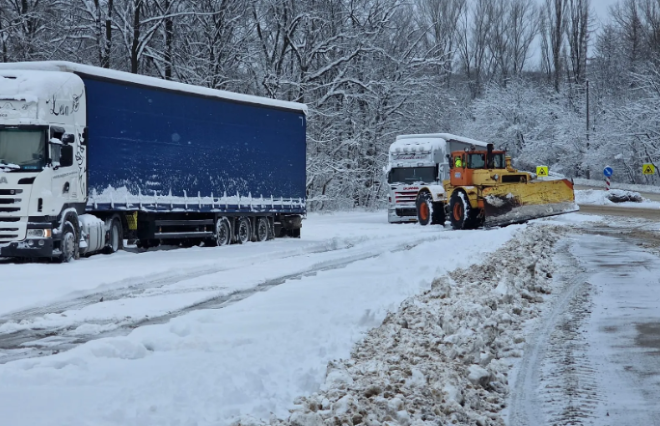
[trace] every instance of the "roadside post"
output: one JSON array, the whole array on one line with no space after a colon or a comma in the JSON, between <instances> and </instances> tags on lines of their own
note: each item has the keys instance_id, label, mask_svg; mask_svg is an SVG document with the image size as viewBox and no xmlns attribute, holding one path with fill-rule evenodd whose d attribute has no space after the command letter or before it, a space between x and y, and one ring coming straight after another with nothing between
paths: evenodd
<instances>
[{"instance_id":1,"label":"roadside post","mask_svg":"<svg viewBox=\"0 0 660 426\"><path fill-rule=\"evenodd\" d=\"M609 190L610 188L610 178L613 174L613 170L610 166L606 166L603 171L605 177L606 185L606 190Z\"/></svg>"}]
</instances>

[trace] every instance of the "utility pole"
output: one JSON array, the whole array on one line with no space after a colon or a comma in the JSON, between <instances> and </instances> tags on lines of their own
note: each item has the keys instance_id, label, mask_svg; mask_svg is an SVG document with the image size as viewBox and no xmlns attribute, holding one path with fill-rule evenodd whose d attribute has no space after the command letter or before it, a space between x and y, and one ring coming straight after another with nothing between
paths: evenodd
<instances>
[{"instance_id":1,"label":"utility pole","mask_svg":"<svg viewBox=\"0 0 660 426\"><path fill-rule=\"evenodd\" d=\"M586 79L586 151L588 154L590 145L589 139L590 137L590 115L589 92L589 81L590 80ZM586 178L590 180L590 169L587 165L586 172Z\"/></svg>"}]
</instances>

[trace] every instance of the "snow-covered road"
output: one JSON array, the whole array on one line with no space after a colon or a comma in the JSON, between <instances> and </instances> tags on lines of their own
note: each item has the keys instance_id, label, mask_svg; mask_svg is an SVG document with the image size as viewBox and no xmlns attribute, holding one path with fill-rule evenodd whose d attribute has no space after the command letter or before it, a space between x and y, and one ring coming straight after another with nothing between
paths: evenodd
<instances>
[{"instance_id":1,"label":"snow-covered road","mask_svg":"<svg viewBox=\"0 0 660 426\"><path fill-rule=\"evenodd\" d=\"M188 424L222 424L243 413L266 418L272 413L284 418L295 397L315 391L323 382L328 361L349 356L352 345L408 297L430 287L432 279L459 266L474 264L509 240L521 226L493 230L458 233L438 228L387 224L383 213L352 213L312 217L305 222L303 238L216 248L197 248L97 256L68 265L4 264L0 291L0 356L6 363L0 366L0 417L14 425L57 424Z\"/></svg>"},{"instance_id":2,"label":"snow-covered road","mask_svg":"<svg viewBox=\"0 0 660 426\"><path fill-rule=\"evenodd\" d=\"M2 263L0 271L0 420L12 425L211 425L285 423L314 426L324 422L368 425L452 422L488 425L549 424L579 418L589 424L643 424L651 416L633 415L621 405L625 395L643 412L648 396L658 392L658 304L660 265L657 223L571 214L499 229L455 232L445 228L387 224L384 212L311 215L304 225L302 238L216 248L191 248L96 256L67 265Z\"/></svg>"}]
</instances>

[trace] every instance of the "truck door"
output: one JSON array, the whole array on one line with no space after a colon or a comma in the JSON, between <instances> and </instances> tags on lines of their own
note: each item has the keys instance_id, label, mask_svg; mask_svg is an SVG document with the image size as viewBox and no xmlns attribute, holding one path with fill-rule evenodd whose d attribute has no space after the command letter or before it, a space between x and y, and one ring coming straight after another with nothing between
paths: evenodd
<instances>
[{"instance_id":1,"label":"truck door","mask_svg":"<svg viewBox=\"0 0 660 426\"><path fill-rule=\"evenodd\" d=\"M453 152L451 159L450 182L452 186L462 186L467 185L468 177L467 179L466 157L465 153L461 152Z\"/></svg>"}]
</instances>

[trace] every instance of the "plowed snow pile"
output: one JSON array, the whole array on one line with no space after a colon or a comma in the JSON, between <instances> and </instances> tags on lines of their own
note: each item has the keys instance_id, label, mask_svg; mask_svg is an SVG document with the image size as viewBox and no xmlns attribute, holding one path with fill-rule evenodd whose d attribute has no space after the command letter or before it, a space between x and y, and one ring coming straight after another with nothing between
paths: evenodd
<instances>
[{"instance_id":1,"label":"plowed snow pile","mask_svg":"<svg viewBox=\"0 0 660 426\"><path fill-rule=\"evenodd\" d=\"M552 248L563 232L562 228L535 224L528 227L502 248L486 258L481 265L468 270L460 269L434 281L430 290L403 303L398 312L388 315L381 326L373 330L353 350L351 359L330 363L322 390L312 396L299 398L288 420L270 420L275 425L289 424L305 426L366 424L439 425L451 424L474 425L504 425L500 410L504 408L508 390L507 375L514 357L520 357L524 341L522 328L525 321L538 315L544 295L550 293L552 281ZM260 422L243 418L239 423L243 425Z\"/></svg>"}]
</instances>

